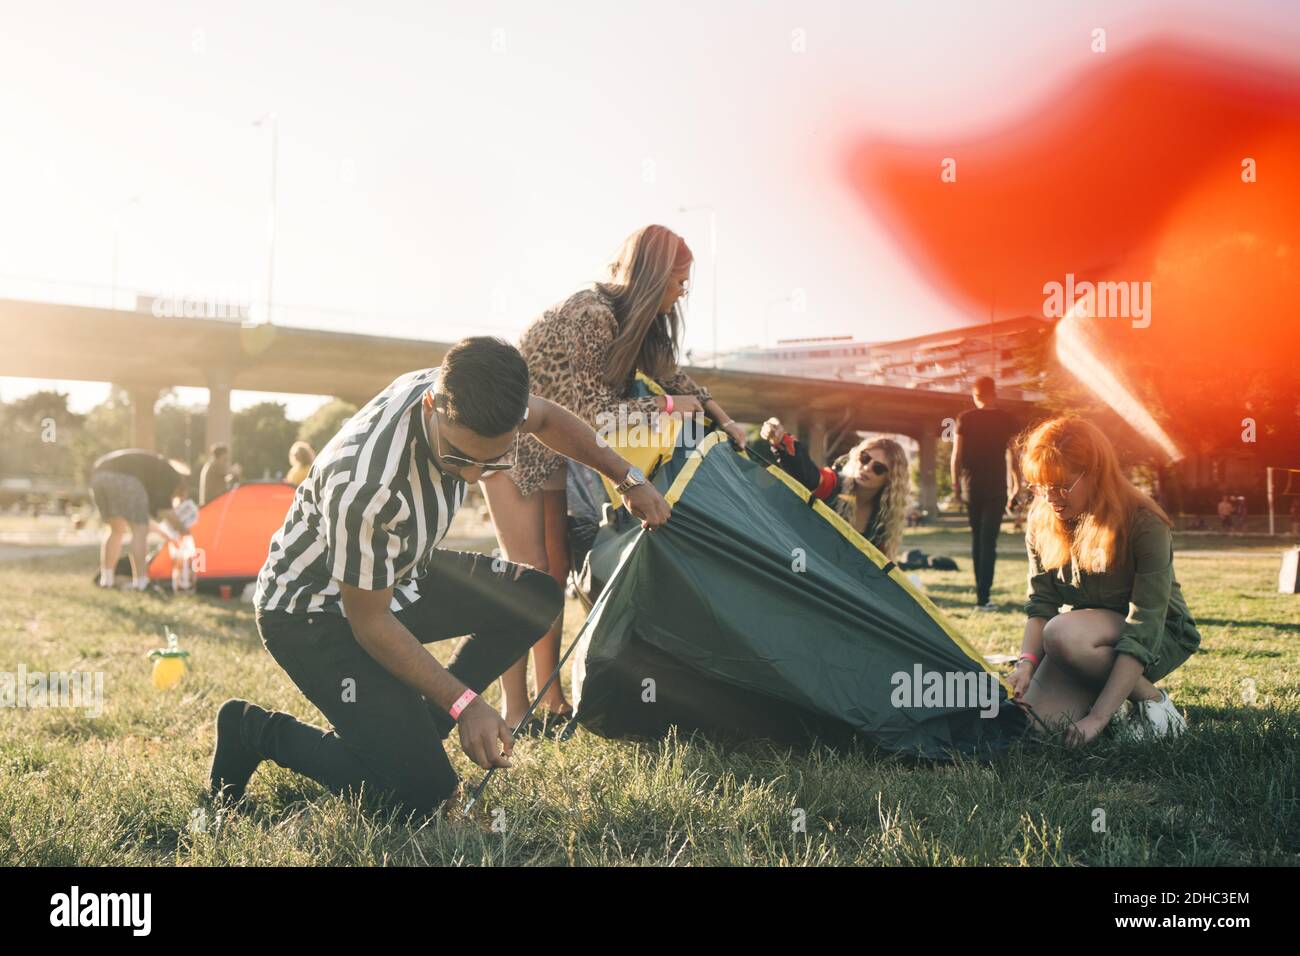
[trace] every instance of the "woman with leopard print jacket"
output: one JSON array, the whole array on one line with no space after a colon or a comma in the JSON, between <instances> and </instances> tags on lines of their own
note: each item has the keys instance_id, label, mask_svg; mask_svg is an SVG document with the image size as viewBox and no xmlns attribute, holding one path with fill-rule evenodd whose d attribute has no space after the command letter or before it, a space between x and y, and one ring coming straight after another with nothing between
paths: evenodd
<instances>
[{"instance_id":1,"label":"woman with leopard print jacket","mask_svg":"<svg viewBox=\"0 0 1300 956\"><path fill-rule=\"evenodd\" d=\"M555 401L597 428L606 416L656 413L708 414L743 448L746 434L705 390L677 367L683 320L680 299L685 292L693 257L684 240L662 226L650 225L628 236L611 266L609 280L576 293L535 320L524 333L519 347L529 366L532 394ZM528 435L519 436L515 467L481 482L502 552L510 560L545 569L562 584L568 579L568 562L564 459ZM522 660L502 676L503 710L507 723L514 727L527 709L526 660ZM533 647L534 668L539 685L557 665L564 615ZM541 703L541 710L561 718L572 713L557 680ZM657 382L667 395L627 397L638 369Z\"/></svg>"}]
</instances>

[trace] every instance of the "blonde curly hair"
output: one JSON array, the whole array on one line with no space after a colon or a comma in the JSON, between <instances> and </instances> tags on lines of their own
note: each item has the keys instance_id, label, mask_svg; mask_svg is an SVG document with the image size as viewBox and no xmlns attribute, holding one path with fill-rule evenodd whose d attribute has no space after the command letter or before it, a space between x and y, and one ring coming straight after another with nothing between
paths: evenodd
<instances>
[{"instance_id":1,"label":"blonde curly hair","mask_svg":"<svg viewBox=\"0 0 1300 956\"><path fill-rule=\"evenodd\" d=\"M859 527L858 500L855 493L857 476L862 466L862 458L869 451L878 450L884 453L889 470L886 483L877 495L876 507L879 513L879 532L871 542L891 561L896 560L898 548L901 543L910 491L910 469L906 453L900 444L889 438L877 437L862 441L836 462L841 474L848 481L842 482L839 500L844 507L838 508L851 522L855 528Z\"/></svg>"}]
</instances>

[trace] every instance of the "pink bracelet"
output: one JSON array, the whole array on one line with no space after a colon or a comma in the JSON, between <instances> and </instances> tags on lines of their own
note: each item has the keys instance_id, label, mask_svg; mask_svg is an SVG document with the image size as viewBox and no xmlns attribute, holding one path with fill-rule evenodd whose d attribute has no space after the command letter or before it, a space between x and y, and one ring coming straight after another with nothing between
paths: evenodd
<instances>
[{"instance_id":1,"label":"pink bracelet","mask_svg":"<svg viewBox=\"0 0 1300 956\"><path fill-rule=\"evenodd\" d=\"M466 707L478 696L476 692L468 688L452 706L449 711L450 715L453 719L458 721L461 714Z\"/></svg>"},{"instance_id":2,"label":"pink bracelet","mask_svg":"<svg viewBox=\"0 0 1300 956\"><path fill-rule=\"evenodd\" d=\"M1039 666L1039 660L1037 656L1027 652L1023 652L1020 656L1019 660L1030 660L1036 668Z\"/></svg>"},{"instance_id":3,"label":"pink bracelet","mask_svg":"<svg viewBox=\"0 0 1300 956\"><path fill-rule=\"evenodd\" d=\"M674 399L672 395L666 395L665 413L670 415L673 411L674 405Z\"/></svg>"}]
</instances>

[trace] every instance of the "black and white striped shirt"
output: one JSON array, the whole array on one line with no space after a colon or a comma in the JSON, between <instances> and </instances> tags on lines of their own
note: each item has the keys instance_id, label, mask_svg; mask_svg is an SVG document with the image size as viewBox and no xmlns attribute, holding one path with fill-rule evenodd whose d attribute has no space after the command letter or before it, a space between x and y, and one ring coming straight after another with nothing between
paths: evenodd
<instances>
[{"instance_id":1,"label":"black and white striped shirt","mask_svg":"<svg viewBox=\"0 0 1300 956\"><path fill-rule=\"evenodd\" d=\"M284 524L271 541L268 558L259 575L254 603L257 610L305 613L322 611L343 614L339 581L368 591L393 587L392 611L405 609L418 599L417 583L465 496L466 483L437 469L423 419L422 397L437 383L440 369L432 368L402 375L352 417L317 456L306 479L300 484Z\"/></svg>"}]
</instances>

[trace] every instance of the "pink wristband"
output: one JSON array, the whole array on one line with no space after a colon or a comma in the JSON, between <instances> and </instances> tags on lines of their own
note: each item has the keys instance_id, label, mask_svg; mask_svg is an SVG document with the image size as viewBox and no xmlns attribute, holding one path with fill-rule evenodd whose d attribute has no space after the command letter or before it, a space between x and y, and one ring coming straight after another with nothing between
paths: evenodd
<instances>
[{"instance_id":1,"label":"pink wristband","mask_svg":"<svg viewBox=\"0 0 1300 956\"><path fill-rule=\"evenodd\" d=\"M1023 652L1020 656L1019 660L1030 660L1036 668L1039 666L1039 658L1032 654L1027 652Z\"/></svg>"},{"instance_id":2,"label":"pink wristband","mask_svg":"<svg viewBox=\"0 0 1300 956\"><path fill-rule=\"evenodd\" d=\"M463 710L479 695L471 689L467 689L452 706L449 711L450 715L453 719L458 721Z\"/></svg>"},{"instance_id":3,"label":"pink wristband","mask_svg":"<svg viewBox=\"0 0 1300 956\"><path fill-rule=\"evenodd\" d=\"M666 395L665 413L670 414L673 412L674 404L674 400L672 395Z\"/></svg>"}]
</instances>

